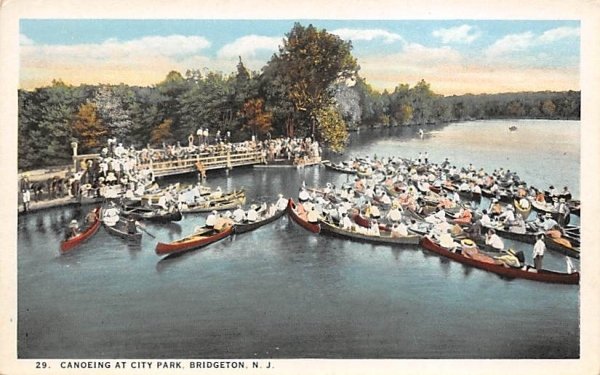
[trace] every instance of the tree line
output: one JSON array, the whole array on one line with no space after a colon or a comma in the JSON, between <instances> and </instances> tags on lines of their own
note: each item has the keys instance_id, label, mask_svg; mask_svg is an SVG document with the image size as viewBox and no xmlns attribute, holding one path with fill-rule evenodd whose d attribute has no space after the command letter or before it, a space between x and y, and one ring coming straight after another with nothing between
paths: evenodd
<instances>
[{"instance_id":1,"label":"tree line","mask_svg":"<svg viewBox=\"0 0 600 375\"><path fill-rule=\"evenodd\" d=\"M246 140L253 136L262 139L267 136L314 137L333 150L343 149L349 131L359 127L423 125L463 120L510 118L580 119L580 92L530 92L484 95L443 96L435 93L424 79L412 87L401 83L391 92L374 90L359 73L359 67L351 52L352 43L311 25L306 27L297 23L283 39L283 44L259 72L249 71L240 60L234 73L227 75L220 72L189 70L183 74L175 71L169 72L163 81L151 87L121 85L89 85L71 86L57 79L49 86L30 91L18 90L18 162L20 170L47 166L68 164L72 155L71 142L77 141L80 153L97 152L109 137L115 137L119 142L139 148L179 142L185 145L190 134L195 135L199 128L208 128L211 135L230 132L232 141Z\"/></svg>"}]
</instances>

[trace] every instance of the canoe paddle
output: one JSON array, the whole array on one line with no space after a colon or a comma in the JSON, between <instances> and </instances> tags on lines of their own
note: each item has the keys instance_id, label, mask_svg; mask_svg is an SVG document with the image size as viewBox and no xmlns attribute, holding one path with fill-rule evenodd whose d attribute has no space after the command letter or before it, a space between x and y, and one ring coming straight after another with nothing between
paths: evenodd
<instances>
[{"instance_id":1,"label":"canoe paddle","mask_svg":"<svg viewBox=\"0 0 600 375\"><path fill-rule=\"evenodd\" d=\"M144 232L153 238L155 238L157 237L145 229L145 227L140 224L136 223L136 226L142 230Z\"/></svg>"}]
</instances>

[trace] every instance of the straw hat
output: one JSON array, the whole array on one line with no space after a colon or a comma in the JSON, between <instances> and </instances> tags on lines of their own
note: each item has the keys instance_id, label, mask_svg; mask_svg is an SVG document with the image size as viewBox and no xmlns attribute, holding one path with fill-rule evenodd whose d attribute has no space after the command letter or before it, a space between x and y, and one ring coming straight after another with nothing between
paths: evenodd
<instances>
[{"instance_id":1,"label":"straw hat","mask_svg":"<svg viewBox=\"0 0 600 375\"><path fill-rule=\"evenodd\" d=\"M462 245L467 247L471 247L475 245L475 244L472 240L468 239L463 239L461 242Z\"/></svg>"}]
</instances>

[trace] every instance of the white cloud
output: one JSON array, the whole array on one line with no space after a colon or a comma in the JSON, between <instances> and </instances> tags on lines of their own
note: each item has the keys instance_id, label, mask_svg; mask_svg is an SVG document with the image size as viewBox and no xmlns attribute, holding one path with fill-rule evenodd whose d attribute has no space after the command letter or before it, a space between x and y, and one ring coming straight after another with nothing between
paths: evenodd
<instances>
[{"instance_id":1,"label":"white cloud","mask_svg":"<svg viewBox=\"0 0 600 375\"><path fill-rule=\"evenodd\" d=\"M381 29L359 29L341 28L335 30L329 31L333 34L339 35L342 39L355 41L360 40L369 41L380 38L384 40L385 43L392 43L396 41L405 41L401 35L389 32L389 31Z\"/></svg>"},{"instance_id":2,"label":"white cloud","mask_svg":"<svg viewBox=\"0 0 600 375\"><path fill-rule=\"evenodd\" d=\"M579 37L580 33L580 29L573 27L561 27L545 31L538 39L542 43L551 43L565 38L574 37Z\"/></svg>"},{"instance_id":3,"label":"white cloud","mask_svg":"<svg viewBox=\"0 0 600 375\"><path fill-rule=\"evenodd\" d=\"M453 43L463 43L467 44L472 42L476 39L481 35L474 27L465 24L460 26L444 29L440 29L433 31L432 35L435 37L440 38L444 44Z\"/></svg>"},{"instance_id":4,"label":"white cloud","mask_svg":"<svg viewBox=\"0 0 600 375\"><path fill-rule=\"evenodd\" d=\"M280 44L282 44L282 37L271 37L255 35L248 35L237 39L233 42L225 45L218 51L217 56L220 58L236 58L239 56L250 58L254 57L260 52L258 51L273 53L277 51Z\"/></svg>"},{"instance_id":5,"label":"white cloud","mask_svg":"<svg viewBox=\"0 0 600 375\"><path fill-rule=\"evenodd\" d=\"M572 27L558 27L560 28L551 29L546 31L540 35L536 35L530 31L518 34L509 34L498 40L486 49L484 53L487 57L494 58L513 53L514 52L524 51L532 47L548 44L567 38L576 37L578 38L580 34L580 29Z\"/></svg>"},{"instance_id":6,"label":"white cloud","mask_svg":"<svg viewBox=\"0 0 600 375\"><path fill-rule=\"evenodd\" d=\"M488 57L498 57L512 52L521 51L525 50L531 46L535 43L535 35L531 32L524 32L526 33L515 34L511 34L507 35L493 43L493 44L484 50L484 54Z\"/></svg>"},{"instance_id":7,"label":"white cloud","mask_svg":"<svg viewBox=\"0 0 600 375\"><path fill-rule=\"evenodd\" d=\"M24 34L19 34L19 42L21 46L30 45L36 44L35 43L35 42Z\"/></svg>"}]
</instances>

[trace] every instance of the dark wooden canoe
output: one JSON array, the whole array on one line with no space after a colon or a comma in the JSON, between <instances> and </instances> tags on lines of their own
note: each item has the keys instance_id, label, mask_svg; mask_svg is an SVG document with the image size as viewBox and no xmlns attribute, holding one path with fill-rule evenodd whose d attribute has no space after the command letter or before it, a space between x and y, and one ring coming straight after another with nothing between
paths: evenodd
<instances>
[{"instance_id":1,"label":"dark wooden canoe","mask_svg":"<svg viewBox=\"0 0 600 375\"><path fill-rule=\"evenodd\" d=\"M233 233L233 226L232 226L219 232L211 228L207 228L205 227L198 231L188 236L174 241L170 243L165 243L159 242L156 246L155 251L157 255L169 255L188 251L202 247L220 240L227 237Z\"/></svg>"},{"instance_id":2,"label":"dark wooden canoe","mask_svg":"<svg viewBox=\"0 0 600 375\"><path fill-rule=\"evenodd\" d=\"M551 283L574 284L579 284L580 275L577 271L571 274L563 273L547 270L541 270L537 272L531 272L517 268L509 268L499 265L483 262L470 258L459 253L455 253L441 246L433 241L428 237L423 237L420 243L422 247L433 252L461 263L487 271L492 272L505 277L512 278L521 278L536 281Z\"/></svg>"},{"instance_id":3,"label":"dark wooden canoe","mask_svg":"<svg viewBox=\"0 0 600 375\"><path fill-rule=\"evenodd\" d=\"M232 196L225 200L221 199L202 202L200 202L194 205L189 205L188 207L180 209L182 213L197 213L210 212L214 210L219 211L235 209L239 205L243 205L246 200L245 194L243 192L236 196Z\"/></svg>"},{"instance_id":4,"label":"dark wooden canoe","mask_svg":"<svg viewBox=\"0 0 600 375\"><path fill-rule=\"evenodd\" d=\"M115 225L111 226L105 224L104 222L104 227L108 233L115 236L126 240L130 242L140 242L142 238L142 233L137 231L137 228L135 233L131 234L128 232L127 225L126 221L120 219Z\"/></svg>"},{"instance_id":5,"label":"dark wooden canoe","mask_svg":"<svg viewBox=\"0 0 600 375\"><path fill-rule=\"evenodd\" d=\"M327 168L338 172L349 174L356 174L356 170L350 167L342 167L329 161L325 161L321 163Z\"/></svg>"},{"instance_id":6,"label":"dark wooden canoe","mask_svg":"<svg viewBox=\"0 0 600 375\"><path fill-rule=\"evenodd\" d=\"M513 232L497 227L493 227L497 234L501 237L514 240L521 242L532 244L536 243L536 237L537 233L530 232L522 233L517 233ZM558 252L571 257L579 259L580 257L580 249L574 246L569 247L546 236L544 239L547 249ZM484 226L484 230L491 229Z\"/></svg>"},{"instance_id":7,"label":"dark wooden canoe","mask_svg":"<svg viewBox=\"0 0 600 375\"><path fill-rule=\"evenodd\" d=\"M296 211L296 204L291 197L288 201L287 211L289 216L299 225L305 229L311 232L316 234L320 233L320 225L316 224L310 223L299 216Z\"/></svg>"},{"instance_id":8,"label":"dark wooden canoe","mask_svg":"<svg viewBox=\"0 0 600 375\"><path fill-rule=\"evenodd\" d=\"M87 228L77 235L61 242L60 247L61 255L71 250L87 240L93 236L98 230L101 224L100 215L101 209L98 207L93 210L95 215L95 219Z\"/></svg>"},{"instance_id":9,"label":"dark wooden canoe","mask_svg":"<svg viewBox=\"0 0 600 375\"><path fill-rule=\"evenodd\" d=\"M251 223L250 222L235 224L234 229L235 234L239 234L251 231L270 223L275 221L282 217L286 212L284 208L283 210L279 210L275 212L275 214L267 218L264 218L255 222Z\"/></svg>"},{"instance_id":10,"label":"dark wooden canoe","mask_svg":"<svg viewBox=\"0 0 600 375\"><path fill-rule=\"evenodd\" d=\"M125 206L121 212L125 216L132 217L137 220L147 220L155 222L165 222L178 221L182 220L182 213L177 209L170 211L165 210L161 208L151 208L132 206Z\"/></svg>"},{"instance_id":11,"label":"dark wooden canoe","mask_svg":"<svg viewBox=\"0 0 600 375\"><path fill-rule=\"evenodd\" d=\"M383 233L379 236L373 236L345 230L331 223L322 221L320 225L322 233L325 232L353 240L381 244L396 244L400 245L415 244L419 244L421 236L417 235L410 235L402 237L392 237L387 233Z\"/></svg>"}]
</instances>

